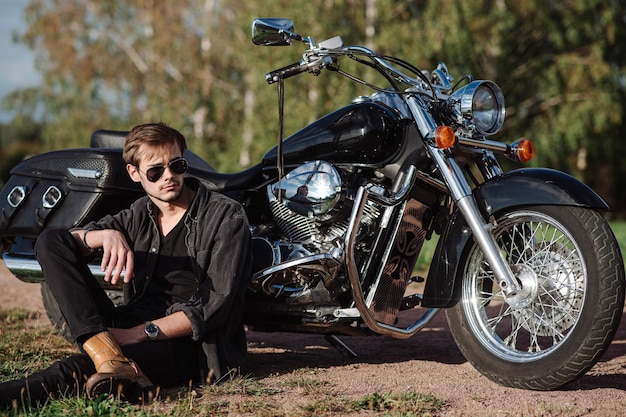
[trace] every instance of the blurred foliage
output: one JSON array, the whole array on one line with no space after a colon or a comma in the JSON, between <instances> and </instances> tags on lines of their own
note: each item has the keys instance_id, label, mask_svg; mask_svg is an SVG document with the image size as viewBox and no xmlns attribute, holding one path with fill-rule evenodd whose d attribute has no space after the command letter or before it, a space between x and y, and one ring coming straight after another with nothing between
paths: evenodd
<instances>
[{"instance_id":1,"label":"blurred foliage","mask_svg":"<svg viewBox=\"0 0 626 417\"><path fill-rule=\"evenodd\" d=\"M18 39L37 52L37 66L44 79L39 88L15 92L4 99L4 107L15 111L17 125L29 114L41 115L33 125L40 131L41 150L87 145L91 132L99 128L127 130L138 123L159 120L178 128L187 136L190 147L223 172L235 172L256 163L278 138L276 87L265 84L264 73L299 60L305 46L301 44L278 48L257 47L250 42L250 23L254 17L287 17L294 20L297 32L319 41L340 34L346 44L361 44L385 54L396 55L427 70L444 61L457 80L467 74L499 83L507 99L507 123L497 138L508 142L523 136L534 139L538 154L532 164L565 170L591 185L616 209L626 211L626 185L617 180L626 175L626 165L620 162L626 131L626 4L617 0L530 0L522 2L507 0L317 0L303 1L267 0L263 2L206 0L181 0L173 3L144 0L30 0L24 15L28 29ZM286 81L285 130L288 134L359 95L372 92L327 71L316 77L304 75ZM341 69L356 70L346 62Z\"/></svg>"},{"instance_id":2,"label":"blurred foliage","mask_svg":"<svg viewBox=\"0 0 626 417\"><path fill-rule=\"evenodd\" d=\"M42 128L41 124L29 118L23 118L19 117L14 119L11 124L4 125L0 124L0 189L10 177L10 170L25 158L40 151L42 147L41 140L42 132Z\"/></svg>"}]
</instances>

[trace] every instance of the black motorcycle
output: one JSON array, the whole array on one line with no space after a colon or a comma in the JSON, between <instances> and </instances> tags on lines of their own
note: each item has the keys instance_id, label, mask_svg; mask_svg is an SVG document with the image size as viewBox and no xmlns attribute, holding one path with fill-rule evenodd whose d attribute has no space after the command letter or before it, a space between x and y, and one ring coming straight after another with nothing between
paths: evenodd
<instances>
[{"instance_id":1,"label":"black motorcycle","mask_svg":"<svg viewBox=\"0 0 626 417\"><path fill-rule=\"evenodd\" d=\"M624 267L618 244L602 213L609 207L594 191L567 174L552 169L524 168L504 172L496 158L497 154L522 163L534 156L533 144L523 139L512 144L486 139L500 130L505 116L503 94L495 82L464 77L455 87L444 63L428 73L399 58L382 56L362 46L344 46L339 36L317 44L295 33L290 19L256 19L252 24L252 41L258 45L307 44L301 61L266 74L267 83L278 85L281 127L285 79L301 73L318 74L325 69L372 88L373 92L325 116L283 140L265 154L260 163L238 174L220 174L188 150L189 169L188 174L242 203L249 217L253 237L254 271L248 286L246 323L253 328L275 331L323 333L335 340L342 335L384 335L406 339L425 327L440 309L445 309L451 332L464 356L485 376L503 385L548 391L566 384L586 373L608 348L618 327L624 306ZM45 227L76 227L126 207L144 192L127 177L120 149L126 133L102 130L93 133L91 148L62 150L33 157L16 166L1 193L0 233L6 266L21 280L42 283L43 300L51 320L69 337L33 254L33 242ZM339 67L342 60L352 60L381 73L385 86L372 85ZM426 278L412 275L424 241L438 239ZM96 260L92 271L116 302L124 302L124 288L106 287ZM400 327L398 317L409 310L412 321Z\"/></svg>"}]
</instances>

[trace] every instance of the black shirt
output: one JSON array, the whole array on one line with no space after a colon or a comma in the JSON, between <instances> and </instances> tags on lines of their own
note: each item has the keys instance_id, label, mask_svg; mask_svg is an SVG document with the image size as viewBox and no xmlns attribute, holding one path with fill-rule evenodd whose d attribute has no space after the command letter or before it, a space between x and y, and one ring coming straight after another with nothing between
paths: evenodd
<instances>
[{"instance_id":1,"label":"black shirt","mask_svg":"<svg viewBox=\"0 0 626 417\"><path fill-rule=\"evenodd\" d=\"M161 244L156 265L155 274L150 281L144 295L151 299L156 298L161 298L168 307L177 302L184 302L190 299L193 294L198 290L198 283L191 266L191 259L188 254L185 242L185 237L186 229L182 219L165 237L161 236Z\"/></svg>"}]
</instances>

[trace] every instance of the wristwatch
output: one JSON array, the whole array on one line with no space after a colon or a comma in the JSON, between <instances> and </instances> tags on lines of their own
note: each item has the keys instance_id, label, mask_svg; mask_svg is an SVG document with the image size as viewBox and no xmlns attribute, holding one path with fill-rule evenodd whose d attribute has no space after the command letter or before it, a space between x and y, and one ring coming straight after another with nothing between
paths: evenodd
<instances>
[{"instance_id":1,"label":"wristwatch","mask_svg":"<svg viewBox=\"0 0 626 417\"><path fill-rule=\"evenodd\" d=\"M159 329L157 325L150 321L146 321L148 322L145 322L145 328L144 330L149 339L153 341L157 340L157 338L159 333Z\"/></svg>"}]
</instances>

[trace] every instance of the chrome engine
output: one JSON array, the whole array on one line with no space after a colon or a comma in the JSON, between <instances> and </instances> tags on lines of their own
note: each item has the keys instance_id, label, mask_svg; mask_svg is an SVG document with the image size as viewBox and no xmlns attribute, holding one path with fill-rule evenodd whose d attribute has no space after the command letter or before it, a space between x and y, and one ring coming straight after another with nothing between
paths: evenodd
<instances>
[{"instance_id":1,"label":"chrome engine","mask_svg":"<svg viewBox=\"0 0 626 417\"><path fill-rule=\"evenodd\" d=\"M255 254L264 253L266 258L271 258L271 265L254 274L252 283L265 293L278 296L288 296L291 302L300 304L315 301L330 301L332 297L329 292L330 288L340 288L339 278L344 254L344 237L349 225L349 218L352 202L346 195L346 187L337 169L330 163L323 161L312 161L299 166L277 182L267 186L267 196L273 218L281 232L280 238L255 237ZM367 205L362 220L362 225L374 224L379 215L379 211L374 205ZM364 229L375 230L374 226Z\"/></svg>"}]
</instances>

